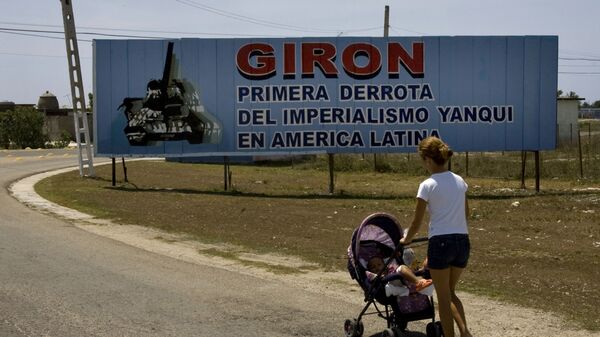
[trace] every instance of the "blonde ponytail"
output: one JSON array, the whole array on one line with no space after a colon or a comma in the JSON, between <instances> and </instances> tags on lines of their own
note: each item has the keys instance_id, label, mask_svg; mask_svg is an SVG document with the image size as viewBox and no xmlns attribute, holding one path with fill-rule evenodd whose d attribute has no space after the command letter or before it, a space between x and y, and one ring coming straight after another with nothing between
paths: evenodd
<instances>
[{"instance_id":1,"label":"blonde ponytail","mask_svg":"<svg viewBox=\"0 0 600 337\"><path fill-rule=\"evenodd\" d=\"M427 137L420 142L418 147L418 151L422 158L428 157L432 159L436 164L440 165L444 165L452 156L453 152L448 145L436 137Z\"/></svg>"},{"instance_id":2,"label":"blonde ponytail","mask_svg":"<svg viewBox=\"0 0 600 337\"><path fill-rule=\"evenodd\" d=\"M439 151L441 156L444 160L444 162L448 161L452 156L453 155L453 151L450 149L448 145L442 142L439 148Z\"/></svg>"}]
</instances>

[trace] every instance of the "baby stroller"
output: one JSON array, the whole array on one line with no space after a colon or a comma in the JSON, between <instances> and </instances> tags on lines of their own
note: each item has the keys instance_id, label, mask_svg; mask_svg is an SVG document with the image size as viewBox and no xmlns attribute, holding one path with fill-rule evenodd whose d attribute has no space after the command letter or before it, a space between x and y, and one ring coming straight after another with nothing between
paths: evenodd
<instances>
[{"instance_id":1,"label":"baby stroller","mask_svg":"<svg viewBox=\"0 0 600 337\"><path fill-rule=\"evenodd\" d=\"M387 267L394 258L397 264L404 264L403 255L407 256L405 252L412 252L412 249L400 245L399 241L403 236L403 231L398 221L392 215L385 213L374 213L365 218L357 229L353 232L351 244L348 249L348 270L352 278L356 280L363 290L366 304L356 319L346 319L344 326L345 337L361 337L364 329L361 319L364 315L375 314L387 321L387 327L380 336L389 337L401 337L406 331L408 322L426 319L431 319L426 328L427 337L442 337L441 323L435 321L435 313L433 295L433 287L429 287L429 291L427 295L411 291L410 286L401 287L395 286L402 277L398 274L391 274L383 277L383 271L371 282L367 276L367 261L376 255L383 258ZM415 238L413 242L427 241L427 238ZM372 305L372 312L367 312Z\"/></svg>"}]
</instances>

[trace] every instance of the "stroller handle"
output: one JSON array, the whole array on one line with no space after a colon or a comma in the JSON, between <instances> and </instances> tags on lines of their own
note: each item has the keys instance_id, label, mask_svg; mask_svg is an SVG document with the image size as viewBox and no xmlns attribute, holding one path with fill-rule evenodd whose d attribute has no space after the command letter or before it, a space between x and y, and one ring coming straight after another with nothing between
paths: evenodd
<instances>
[{"instance_id":1,"label":"stroller handle","mask_svg":"<svg viewBox=\"0 0 600 337\"><path fill-rule=\"evenodd\" d=\"M404 245L400 244L399 244L397 248L408 246L412 244L413 243L424 242L428 241L428 237L421 237L419 238L415 238L409 243Z\"/></svg>"},{"instance_id":2,"label":"stroller handle","mask_svg":"<svg viewBox=\"0 0 600 337\"><path fill-rule=\"evenodd\" d=\"M394 251L394 255L398 254L403 248L412 244L413 243L421 242L425 242L429 240L428 239L427 237L422 237L420 238L415 238L409 243L405 245L399 244L396 247Z\"/></svg>"},{"instance_id":3,"label":"stroller handle","mask_svg":"<svg viewBox=\"0 0 600 337\"><path fill-rule=\"evenodd\" d=\"M422 237L420 238L414 238L411 242L411 243L416 242L424 242L428 241L428 238L426 237Z\"/></svg>"},{"instance_id":4,"label":"stroller handle","mask_svg":"<svg viewBox=\"0 0 600 337\"><path fill-rule=\"evenodd\" d=\"M404 247L409 246L413 243L421 242L425 242L428 241L428 237L423 237L419 238L415 238L409 243L405 245L399 244L396 247L393 254L394 255L398 254Z\"/></svg>"}]
</instances>

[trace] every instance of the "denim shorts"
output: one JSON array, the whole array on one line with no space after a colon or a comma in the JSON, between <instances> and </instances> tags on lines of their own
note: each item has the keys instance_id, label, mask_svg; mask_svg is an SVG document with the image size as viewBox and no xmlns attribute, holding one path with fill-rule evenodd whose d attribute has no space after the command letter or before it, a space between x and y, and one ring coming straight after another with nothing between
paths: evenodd
<instances>
[{"instance_id":1,"label":"denim shorts","mask_svg":"<svg viewBox=\"0 0 600 337\"><path fill-rule=\"evenodd\" d=\"M431 269L445 269L450 267L465 268L467 265L470 253L470 245L469 236L466 234L450 234L444 235L434 236L429 239L428 246L428 267Z\"/></svg>"}]
</instances>

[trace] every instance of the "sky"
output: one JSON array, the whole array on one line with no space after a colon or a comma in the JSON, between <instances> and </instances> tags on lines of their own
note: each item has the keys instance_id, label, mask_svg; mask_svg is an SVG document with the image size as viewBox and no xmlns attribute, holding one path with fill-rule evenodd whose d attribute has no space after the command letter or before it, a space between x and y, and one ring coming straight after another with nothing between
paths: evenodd
<instances>
[{"instance_id":1,"label":"sky","mask_svg":"<svg viewBox=\"0 0 600 337\"><path fill-rule=\"evenodd\" d=\"M600 24L597 16L600 11L600 0L431 0L427 1L341 0L304 0L300 1L278 0L72 0L77 33L85 94L93 91L92 39L152 37L159 38L212 38L334 36L383 36L385 6L389 5L389 36L454 36L555 35L559 37L558 90L576 93L590 103L600 100ZM57 97L60 106L72 106L60 0L0 0L0 101L10 101L20 104L36 104L40 95L49 91Z\"/></svg>"}]
</instances>

